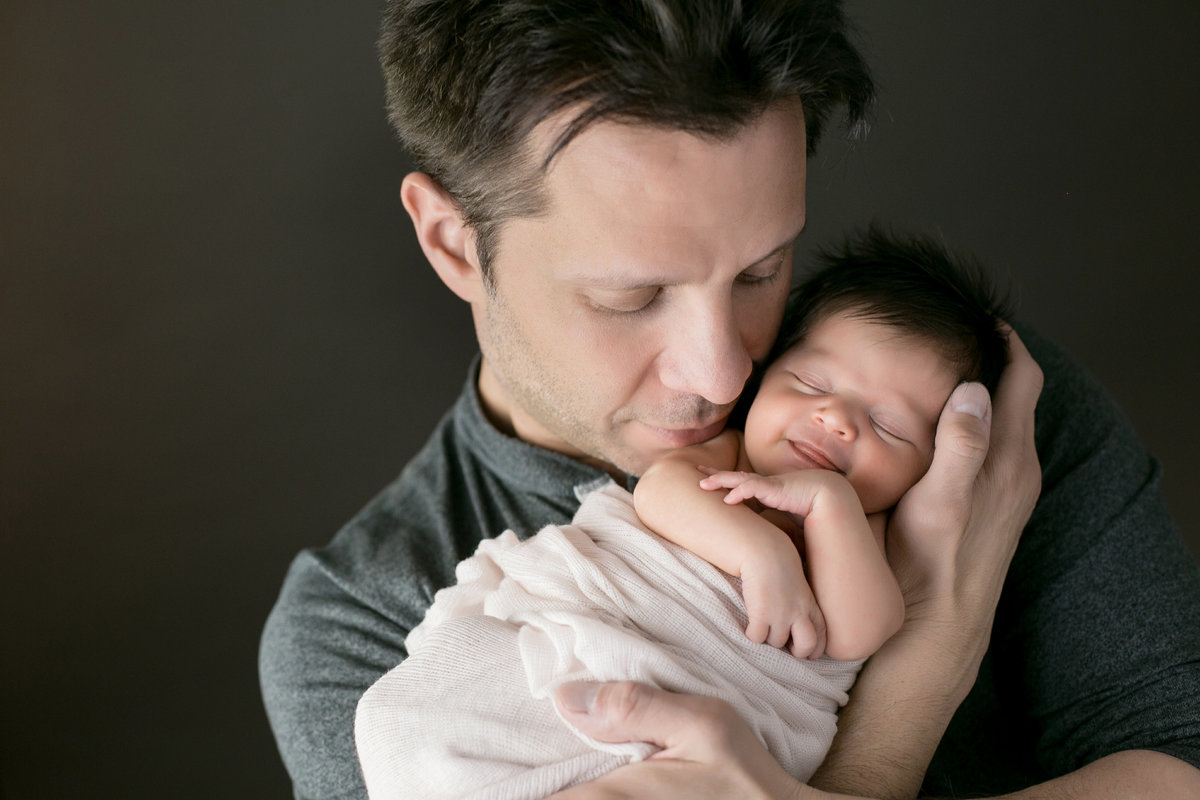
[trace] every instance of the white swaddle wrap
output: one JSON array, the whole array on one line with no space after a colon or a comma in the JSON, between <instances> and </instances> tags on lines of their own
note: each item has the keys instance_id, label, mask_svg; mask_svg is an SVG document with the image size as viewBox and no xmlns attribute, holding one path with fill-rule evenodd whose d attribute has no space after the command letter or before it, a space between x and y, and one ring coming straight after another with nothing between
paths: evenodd
<instances>
[{"instance_id":1,"label":"white swaddle wrap","mask_svg":"<svg viewBox=\"0 0 1200 800\"><path fill-rule=\"evenodd\" d=\"M555 687L570 680L636 680L678 692L719 697L729 702L787 771L805 781L821 762L835 733L837 713L861 663L798 660L786 652L745 639L746 611L735 581L695 555L649 532L635 515L631 494L612 483L586 497L570 526L549 526L523 543L510 531L481 543L475 555L457 566L457 585L439 591L425 619L405 640L411 657L377 681L359 702L354 735L371 800L399 798L539 798L653 753L651 745L599 743L579 733L558 715L551 696Z\"/></svg>"}]
</instances>

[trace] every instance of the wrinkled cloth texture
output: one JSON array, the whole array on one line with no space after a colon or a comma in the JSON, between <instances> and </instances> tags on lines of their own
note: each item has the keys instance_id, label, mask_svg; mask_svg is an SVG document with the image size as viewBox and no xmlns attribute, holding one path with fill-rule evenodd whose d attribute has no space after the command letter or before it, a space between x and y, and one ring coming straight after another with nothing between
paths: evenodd
<instances>
[{"instance_id":1,"label":"wrinkled cloth texture","mask_svg":"<svg viewBox=\"0 0 1200 800\"><path fill-rule=\"evenodd\" d=\"M736 581L690 552L653 534L636 518L630 493L611 483L586 497L571 525L549 526L523 542L511 531L481 543L475 555L458 564L456 585L439 591L424 620L405 640L410 657L377 681L358 703L354 736L371 800L398 798L539 798L653 753L652 745L598 743L574 729L558 715L551 696L555 687L570 680L636 680L678 692L719 697L730 703L789 773L805 781L822 761L835 733L837 714L862 662L807 661L745 637L746 613Z\"/></svg>"}]
</instances>

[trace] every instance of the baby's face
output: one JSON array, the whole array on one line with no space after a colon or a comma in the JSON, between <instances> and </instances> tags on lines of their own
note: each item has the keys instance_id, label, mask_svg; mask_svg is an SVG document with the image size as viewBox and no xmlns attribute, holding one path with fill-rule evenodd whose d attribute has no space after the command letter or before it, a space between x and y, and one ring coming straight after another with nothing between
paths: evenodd
<instances>
[{"instance_id":1,"label":"baby's face","mask_svg":"<svg viewBox=\"0 0 1200 800\"><path fill-rule=\"evenodd\" d=\"M955 370L930 346L885 325L837 313L817 323L808 334L769 367L748 414L745 429L745 449L756 472L770 474L813 468L832 469L846 475L868 514L890 508L926 471L931 461L937 420L957 381Z\"/></svg>"}]
</instances>

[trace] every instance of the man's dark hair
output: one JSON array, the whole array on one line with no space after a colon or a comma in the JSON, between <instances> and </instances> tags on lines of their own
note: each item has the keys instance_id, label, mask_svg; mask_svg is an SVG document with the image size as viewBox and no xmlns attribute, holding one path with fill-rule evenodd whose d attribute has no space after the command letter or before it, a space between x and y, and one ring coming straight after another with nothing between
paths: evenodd
<instances>
[{"instance_id":1,"label":"man's dark hair","mask_svg":"<svg viewBox=\"0 0 1200 800\"><path fill-rule=\"evenodd\" d=\"M959 370L959 381L980 381L993 393L1007 360L1007 338L1001 326L1009 313L1006 300L998 294L975 259L951 253L932 239L913 235L899 237L874 224L867 231L849 236L839 248L820 253L820 268L793 289L771 360L805 337L815 325L832 315L842 313L891 327L900 334L932 345Z\"/></svg>"},{"instance_id":2,"label":"man's dark hair","mask_svg":"<svg viewBox=\"0 0 1200 800\"><path fill-rule=\"evenodd\" d=\"M426 172L453 197L474 233L485 274L498 224L509 218L538 214L544 207L541 176L556 154L589 125L601 119L687 131L719 139L731 137L775 103L798 98L803 109L810 153L832 111L844 105L851 134L863 132L874 88L862 58L847 39L846 24L838 0L411 0L388 0L379 44L390 121L420 170ZM537 124L567 108L574 113L546 155L529 152L527 137Z\"/></svg>"}]
</instances>

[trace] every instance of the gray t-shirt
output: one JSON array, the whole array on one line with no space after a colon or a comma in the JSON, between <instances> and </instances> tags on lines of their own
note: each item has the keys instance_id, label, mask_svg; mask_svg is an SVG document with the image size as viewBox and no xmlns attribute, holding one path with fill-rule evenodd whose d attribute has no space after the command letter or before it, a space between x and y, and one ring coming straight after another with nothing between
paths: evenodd
<instances>
[{"instance_id":1,"label":"gray t-shirt","mask_svg":"<svg viewBox=\"0 0 1200 800\"><path fill-rule=\"evenodd\" d=\"M992 794L1023 788L1123 749L1154 749L1200 765L1200 570L1178 535L1162 496L1159 471L1116 406L1082 370L1047 341L1022 328L1021 336L1045 372L1045 387L1037 409L1037 443L1043 469L1043 492L1009 571L988 652L974 688L955 716L928 772L924 792L942 796ZM292 564L263 634L259 668L267 712L297 798L365 798L352 736L357 699L377 678L404 659L403 638L422 618L436 591L454 581L454 565L473 553L480 539L511 528L525 538L546 524L568 522L579 504L579 492L605 478L603 472L504 435L486 421L475 390L477 362L459 399L405 470L325 547L301 552Z\"/></svg>"}]
</instances>

